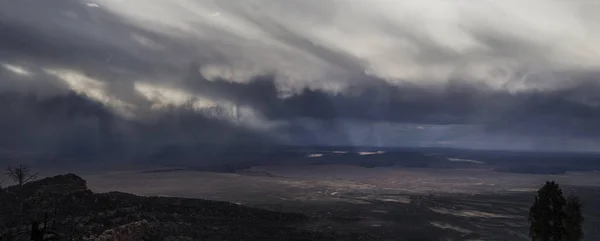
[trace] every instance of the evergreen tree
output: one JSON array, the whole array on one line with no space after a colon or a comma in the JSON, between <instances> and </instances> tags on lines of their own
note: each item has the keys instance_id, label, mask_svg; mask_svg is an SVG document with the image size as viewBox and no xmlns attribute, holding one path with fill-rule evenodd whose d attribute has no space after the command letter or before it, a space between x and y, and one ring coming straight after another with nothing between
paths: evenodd
<instances>
[{"instance_id":1,"label":"evergreen tree","mask_svg":"<svg viewBox=\"0 0 600 241\"><path fill-rule=\"evenodd\" d=\"M564 198L562 191L557 183L553 182L546 182L546 184L538 190L534 203L529 212L530 232L529 234L533 241L575 241L579 240L583 237L582 226L583 220L581 212L581 203L577 197L571 196L568 200Z\"/></svg>"},{"instance_id":2,"label":"evergreen tree","mask_svg":"<svg viewBox=\"0 0 600 241\"><path fill-rule=\"evenodd\" d=\"M575 196L571 196L567 199L567 203L565 209L565 241L577 241L582 239L583 237L582 225L584 220L582 215L582 211L583 205L579 198Z\"/></svg>"}]
</instances>

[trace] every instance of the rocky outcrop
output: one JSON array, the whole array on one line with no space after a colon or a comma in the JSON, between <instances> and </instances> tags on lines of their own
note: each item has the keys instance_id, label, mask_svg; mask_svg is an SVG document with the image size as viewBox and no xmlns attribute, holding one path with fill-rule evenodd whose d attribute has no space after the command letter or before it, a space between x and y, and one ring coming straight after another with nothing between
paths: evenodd
<instances>
[{"instance_id":1,"label":"rocky outcrop","mask_svg":"<svg viewBox=\"0 0 600 241\"><path fill-rule=\"evenodd\" d=\"M83 240L90 241L124 241L139 240L143 240L150 235L151 229L150 223L145 220L139 221L127 224L111 229L105 231L101 234L97 236L85 239Z\"/></svg>"},{"instance_id":2,"label":"rocky outcrop","mask_svg":"<svg viewBox=\"0 0 600 241\"><path fill-rule=\"evenodd\" d=\"M74 174L65 174L44 179L38 188L38 192L50 194L61 194L63 195L89 191L88 190L86 181L80 177Z\"/></svg>"},{"instance_id":3,"label":"rocky outcrop","mask_svg":"<svg viewBox=\"0 0 600 241\"><path fill-rule=\"evenodd\" d=\"M25 184L22 191L24 196L35 196L40 194L59 195L67 195L75 193L90 192L88 188L85 180L78 176L74 174L63 174L65 175L60 175L46 178L30 182ZM10 186L5 190L9 193L17 193L18 187L16 186Z\"/></svg>"}]
</instances>

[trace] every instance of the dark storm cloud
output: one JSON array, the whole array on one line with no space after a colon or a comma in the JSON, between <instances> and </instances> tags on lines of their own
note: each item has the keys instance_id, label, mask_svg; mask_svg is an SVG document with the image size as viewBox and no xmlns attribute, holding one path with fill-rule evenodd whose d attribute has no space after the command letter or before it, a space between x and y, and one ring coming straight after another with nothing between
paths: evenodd
<instances>
[{"instance_id":1,"label":"dark storm cloud","mask_svg":"<svg viewBox=\"0 0 600 241\"><path fill-rule=\"evenodd\" d=\"M482 126L487 133L520 136L544 135L596 139L600 131L596 124L600 119L598 92L599 76L588 63L595 59L594 51L582 56L596 35L583 39L576 37L577 29L590 30L590 26L569 18L581 8L570 4L560 13L561 3L549 3L546 11L534 12L540 16L524 25L542 30L530 34L516 22L503 19L486 5L442 4L440 13L415 3L389 3L388 7L359 1L347 6L333 2L322 4L276 1L267 6L252 0L243 3L199 1L193 3L149 1L144 6L135 1L122 2L110 0L105 2L12 0L0 3L0 78L4 101L14 107L3 116L6 130L36 126L22 135L23 141L38 138L40 132L57 140L78 140L85 137L106 138L92 132L110 129L111 137L137 143L144 139L144 148L214 141L225 142L240 136L269 140L273 135L296 136L292 143L352 143L343 122L349 120L363 123L392 122L419 125L448 126L462 125ZM273 129L254 131L217 118L207 117L181 106L180 98L188 98L190 104L203 98L222 105L195 111L205 115L225 106L246 107L257 113L255 122L284 124ZM560 16L564 21L557 27L573 23L572 39L558 38L554 31L545 29L538 21ZM397 7L422 11L422 15L403 17L390 14ZM42 99L24 101L14 94L33 92ZM175 96L163 94L157 99L147 97L160 90L182 93ZM491 20L485 23L474 21L487 11ZM516 10L517 2L499 6L503 10ZM171 110L150 108L158 103L173 106ZM75 121L66 109L86 115ZM315 120L321 124L308 128L305 119ZM333 131L328 137L319 136L320 129ZM64 79L63 73L77 73L73 79ZM206 68L215 68L218 74L209 74ZM34 120L53 119L45 125ZM465 135L470 135L470 130L457 128ZM566 41L557 47L550 43L557 41ZM151 90L139 89L140 85L149 85ZM84 86L84 77L92 79ZM52 109L42 107L52 102ZM69 133L48 132L53 129ZM457 20L453 14L466 18ZM133 116L123 117L121 111Z\"/></svg>"},{"instance_id":2,"label":"dark storm cloud","mask_svg":"<svg viewBox=\"0 0 600 241\"><path fill-rule=\"evenodd\" d=\"M167 56L159 49L148 48L133 39L132 36L145 36L155 42L170 46L170 55L185 53L183 42L161 36L128 24L118 16L99 9L91 11L79 1L58 1L54 3L46 1L36 2L36 6L30 6L32 1L8 1L3 3L14 9L35 9L39 11L21 11L22 17L8 16L2 16L0 26L3 36L0 41L2 56L5 61L16 60L28 61L46 67L66 67L83 71L90 75L106 77L108 81L115 79L122 81L141 74L151 75L157 72L173 70L173 66L166 64L162 60L157 64L157 60ZM11 6L21 4L25 6Z\"/></svg>"},{"instance_id":3,"label":"dark storm cloud","mask_svg":"<svg viewBox=\"0 0 600 241\"><path fill-rule=\"evenodd\" d=\"M50 160L54 163L95 162L107 164L125 161L157 162L163 164L188 164L205 165L207 160L198 157L209 155L219 156L238 149L240 145L258 148L264 148L272 144L272 138L264 134L209 117L196 111L182 107L176 107L153 114L150 119L139 121L125 119L113 113L103 105L78 94L72 92L48 97L41 97L35 94L13 93L0 93L0 102L2 114L0 118L0 150L3 156L3 161L31 162L43 164ZM26 154L30 157L25 159L20 155L4 156L6 152ZM216 159L224 163L235 161L226 158ZM170 151L169 156L160 156L164 151Z\"/></svg>"},{"instance_id":4,"label":"dark storm cloud","mask_svg":"<svg viewBox=\"0 0 600 241\"><path fill-rule=\"evenodd\" d=\"M158 35L125 23L120 17L105 11L96 10L90 15L81 1L58 1L54 4L44 0L35 7L28 1L2 2L0 7L11 6L8 10L29 7L31 15L15 16L5 12L0 17L0 97L0 133L0 146L3 152L7 150L19 151L43 159L55 159L59 161L102 161L137 160L152 161L157 153L175 146L180 153L171 160L159 160L163 163L171 161L175 162L197 157L198 155L185 156L198 150L198 145L218 145L202 152L216 155L227 152L241 143L258 147L268 144L271 138L266 134L219 120L207 114L211 109L196 111L184 106L174 106L154 111L149 110L150 101L138 93L133 85L135 80L142 78L150 82L159 81L160 74L185 72L187 66L179 62L165 63L167 55L160 49L152 49L131 38L132 34L150 39L153 43L169 47L169 57L176 53L181 59L177 61L189 62L190 58L184 49L186 44L179 40ZM63 77L51 74L50 70L60 70L65 69L81 73L71 81L78 82L87 77L101 81L99 90L109 98L134 104L136 113L143 118L127 118L116 113L108 106L93 99L85 89L78 89L79 94L71 90L73 83L66 82ZM69 19L63 13L68 10L76 13L78 19ZM202 60L203 56L195 54L193 60ZM218 62L218 56L211 56L212 60ZM195 160L199 165L203 160Z\"/></svg>"},{"instance_id":5,"label":"dark storm cloud","mask_svg":"<svg viewBox=\"0 0 600 241\"><path fill-rule=\"evenodd\" d=\"M301 92L286 98L277 98L277 91L272 76L259 77L246 84L223 81L198 81L207 95L211 94L234 101L240 105L247 105L257 110L271 120L286 120L298 118L311 118L324 120L351 119L369 121L387 121L418 124L451 125L461 124L484 125L490 132L508 132L533 135L538 134L576 137L580 136L593 137L600 135L600 129L595 125L600 119L600 106L597 98L593 93L600 90L596 84L600 79L589 75L584 79L574 80L573 86L554 90L533 90L516 92L500 91L490 87L455 81L441 87L428 88L409 84L401 85L377 84L357 87L345 93L331 93L320 90L305 89Z\"/></svg>"}]
</instances>

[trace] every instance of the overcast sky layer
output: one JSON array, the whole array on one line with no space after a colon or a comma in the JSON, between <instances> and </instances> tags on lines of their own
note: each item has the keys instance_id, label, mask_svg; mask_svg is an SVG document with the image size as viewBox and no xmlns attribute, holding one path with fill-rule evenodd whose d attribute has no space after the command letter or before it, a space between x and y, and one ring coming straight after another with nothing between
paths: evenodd
<instances>
[{"instance_id":1,"label":"overcast sky layer","mask_svg":"<svg viewBox=\"0 0 600 241\"><path fill-rule=\"evenodd\" d=\"M34 138L39 148L52 149L39 136L52 139L51 143L71 143L96 133L109 132L136 143L143 139L147 145L179 145L236 139L228 130L232 129L263 140L281 143L392 146L447 146L480 148L597 150L600 118L600 44L600 4L593 1L556 1L540 0L518 1L457 1L336 0L318 1L244 0L101 0L6 0L0 2L0 90L4 111L1 124L6 130L29 129L26 133L16 133L28 146ZM140 137L141 125L152 125L159 138ZM187 125L179 124L189 116ZM99 139L109 138L97 133Z\"/></svg>"}]
</instances>

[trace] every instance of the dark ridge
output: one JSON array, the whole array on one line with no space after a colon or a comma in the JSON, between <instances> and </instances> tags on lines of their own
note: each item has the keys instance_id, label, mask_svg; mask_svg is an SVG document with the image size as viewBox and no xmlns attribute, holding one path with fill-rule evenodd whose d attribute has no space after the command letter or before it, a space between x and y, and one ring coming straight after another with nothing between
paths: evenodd
<instances>
[{"instance_id":1,"label":"dark ridge","mask_svg":"<svg viewBox=\"0 0 600 241\"><path fill-rule=\"evenodd\" d=\"M140 196L120 192L94 193L87 189L85 180L74 174L66 174L34 181L23 186L24 207L23 223L19 224L18 219L19 202L17 186L8 187L5 192L0 193L2 204L0 208L0 236L10 232L15 232L32 222L39 221L46 215L50 216L48 222L53 224L53 229L60 234L64 240L112 240L116 237L128 237L133 239L158 240L223 240L370 240L368 235L309 230L307 226L313 219L302 214L280 212L244 206L227 202L185 198L147 196Z\"/></svg>"},{"instance_id":2,"label":"dark ridge","mask_svg":"<svg viewBox=\"0 0 600 241\"><path fill-rule=\"evenodd\" d=\"M70 173L69 174L57 175L58 176L49 177L39 180L32 181L23 185L23 191L22 195L27 196L32 196L40 193L49 194L69 194L81 192L91 192L87 187L86 181L82 178L74 174ZM6 188L6 193L18 193L18 185L14 185Z\"/></svg>"}]
</instances>

